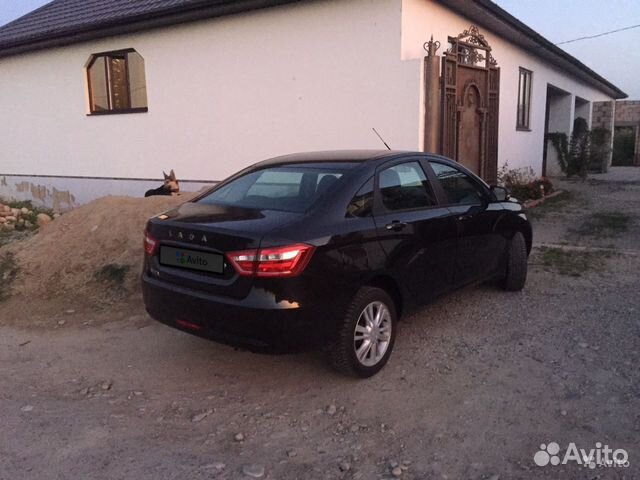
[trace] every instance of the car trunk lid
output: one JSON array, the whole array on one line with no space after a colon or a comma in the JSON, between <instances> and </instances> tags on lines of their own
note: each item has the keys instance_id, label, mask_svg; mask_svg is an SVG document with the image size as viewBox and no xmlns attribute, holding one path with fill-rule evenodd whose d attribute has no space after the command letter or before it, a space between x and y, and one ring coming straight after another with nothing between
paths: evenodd
<instances>
[{"instance_id":1,"label":"car trunk lid","mask_svg":"<svg viewBox=\"0 0 640 480\"><path fill-rule=\"evenodd\" d=\"M200 252L208 256L223 255L229 252L259 248L262 237L274 228L297 218L300 214L270 210L262 210L216 204L194 203L188 202L173 210L154 217L148 222L147 231L159 242L159 250L150 260L148 264L152 274L163 281L219 295L242 299L248 294L253 282L253 278L239 275L226 257L222 258L222 273L216 273L161 263L159 253L163 247L171 250L171 254L178 250L185 252Z\"/></svg>"}]
</instances>

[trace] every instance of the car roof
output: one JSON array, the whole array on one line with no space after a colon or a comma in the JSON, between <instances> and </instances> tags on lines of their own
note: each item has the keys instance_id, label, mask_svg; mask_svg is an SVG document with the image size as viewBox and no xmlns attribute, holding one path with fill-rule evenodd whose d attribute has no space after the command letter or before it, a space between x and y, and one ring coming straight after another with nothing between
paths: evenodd
<instances>
[{"instance_id":1,"label":"car roof","mask_svg":"<svg viewBox=\"0 0 640 480\"><path fill-rule=\"evenodd\" d=\"M409 152L389 150L369 150L364 149L360 150L333 150L295 153L276 157L255 164L258 166L307 163L321 163L325 162L330 163L359 163L401 155Z\"/></svg>"}]
</instances>

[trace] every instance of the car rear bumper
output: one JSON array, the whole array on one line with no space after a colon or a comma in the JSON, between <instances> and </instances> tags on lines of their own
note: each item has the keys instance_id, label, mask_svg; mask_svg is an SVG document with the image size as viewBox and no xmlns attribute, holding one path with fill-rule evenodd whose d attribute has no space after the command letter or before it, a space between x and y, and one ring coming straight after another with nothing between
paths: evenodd
<instances>
[{"instance_id":1,"label":"car rear bumper","mask_svg":"<svg viewBox=\"0 0 640 480\"><path fill-rule=\"evenodd\" d=\"M183 331L218 342L264 352L287 352L304 350L320 346L327 341L333 330L335 313L329 311L321 305L308 304L303 308L294 302L276 301L273 294L255 289L242 301L231 299L157 280L145 273L142 277L142 289L145 306L151 317L160 322Z\"/></svg>"}]
</instances>

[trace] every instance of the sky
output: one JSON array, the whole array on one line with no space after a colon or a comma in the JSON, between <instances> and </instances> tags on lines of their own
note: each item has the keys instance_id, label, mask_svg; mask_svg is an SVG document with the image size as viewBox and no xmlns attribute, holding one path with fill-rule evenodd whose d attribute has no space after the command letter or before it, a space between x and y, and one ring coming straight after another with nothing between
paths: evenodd
<instances>
[{"instance_id":1,"label":"sky","mask_svg":"<svg viewBox=\"0 0 640 480\"><path fill-rule=\"evenodd\" d=\"M625 27L640 24L640 0L494 0L500 6L554 43ZM640 42L640 28L593 39L562 45L564 49L626 92L631 99L640 99L640 54L637 50L637 46ZM0 26L46 3L50 0L0 0Z\"/></svg>"}]
</instances>

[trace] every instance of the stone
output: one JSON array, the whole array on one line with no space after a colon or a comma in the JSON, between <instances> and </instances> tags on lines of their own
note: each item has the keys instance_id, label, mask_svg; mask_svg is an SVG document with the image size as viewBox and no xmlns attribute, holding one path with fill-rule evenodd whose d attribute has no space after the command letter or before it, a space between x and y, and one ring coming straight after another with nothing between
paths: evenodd
<instances>
[{"instance_id":1,"label":"stone","mask_svg":"<svg viewBox=\"0 0 640 480\"><path fill-rule=\"evenodd\" d=\"M337 408L336 405L332 404L328 406L326 410L327 414L333 416L337 412Z\"/></svg>"},{"instance_id":2,"label":"stone","mask_svg":"<svg viewBox=\"0 0 640 480\"><path fill-rule=\"evenodd\" d=\"M193 416L192 418L192 422L199 422L208 417L212 412L213 414L213 410L209 409Z\"/></svg>"},{"instance_id":3,"label":"stone","mask_svg":"<svg viewBox=\"0 0 640 480\"><path fill-rule=\"evenodd\" d=\"M391 474L395 477L399 477L401 476L403 472L401 468L398 466L391 470Z\"/></svg>"},{"instance_id":4,"label":"stone","mask_svg":"<svg viewBox=\"0 0 640 480\"><path fill-rule=\"evenodd\" d=\"M339 466L340 471L345 472L350 470L351 468L351 466L349 462L343 461L344 462L340 462L338 466Z\"/></svg>"},{"instance_id":5,"label":"stone","mask_svg":"<svg viewBox=\"0 0 640 480\"><path fill-rule=\"evenodd\" d=\"M291 458L298 456L296 450L291 449L287 451L287 456Z\"/></svg>"},{"instance_id":6,"label":"stone","mask_svg":"<svg viewBox=\"0 0 640 480\"><path fill-rule=\"evenodd\" d=\"M588 346L589 345L585 342L581 342L578 344L580 348L587 348Z\"/></svg>"},{"instance_id":7,"label":"stone","mask_svg":"<svg viewBox=\"0 0 640 480\"><path fill-rule=\"evenodd\" d=\"M21 408L22 413L23 412L29 412L33 411L34 407L31 405L26 405Z\"/></svg>"},{"instance_id":8,"label":"stone","mask_svg":"<svg viewBox=\"0 0 640 480\"><path fill-rule=\"evenodd\" d=\"M560 413L562 416L566 416L567 415L567 411L563 409L563 410L560 411Z\"/></svg>"},{"instance_id":9,"label":"stone","mask_svg":"<svg viewBox=\"0 0 640 480\"><path fill-rule=\"evenodd\" d=\"M242 471L244 475L254 478L261 478L265 475L265 470L264 466L257 464L249 464L242 467Z\"/></svg>"},{"instance_id":10,"label":"stone","mask_svg":"<svg viewBox=\"0 0 640 480\"><path fill-rule=\"evenodd\" d=\"M24 226L27 228L33 228L33 223L28 220L25 220Z\"/></svg>"},{"instance_id":11,"label":"stone","mask_svg":"<svg viewBox=\"0 0 640 480\"><path fill-rule=\"evenodd\" d=\"M203 468L208 469L214 469L218 471L222 471L223 470L226 468L226 464L222 462L213 462L213 463L205 465Z\"/></svg>"},{"instance_id":12,"label":"stone","mask_svg":"<svg viewBox=\"0 0 640 480\"><path fill-rule=\"evenodd\" d=\"M29 213L29 209L25 207L22 207L20 210L20 212L24 215L30 214Z\"/></svg>"},{"instance_id":13,"label":"stone","mask_svg":"<svg viewBox=\"0 0 640 480\"><path fill-rule=\"evenodd\" d=\"M105 381L101 383L100 388L105 391L106 391L110 390L112 386L112 382L110 381Z\"/></svg>"},{"instance_id":14,"label":"stone","mask_svg":"<svg viewBox=\"0 0 640 480\"><path fill-rule=\"evenodd\" d=\"M36 223L37 221L38 226L42 227L42 226L47 224L51 222L52 218L48 215L44 213L39 213L36 218Z\"/></svg>"},{"instance_id":15,"label":"stone","mask_svg":"<svg viewBox=\"0 0 640 480\"><path fill-rule=\"evenodd\" d=\"M244 441L245 437L242 433L238 433L234 436L234 440L238 442L240 442Z\"/></svg>"},{"instance_id":16,"label":"stone","mask_svg":"<svg viewBox=\"0 0 640 480\"><path fill-rule=\"evenodd\" d=\"M17 221L17 217L12 215L5 217L6 222L15 223Z\"/></svg>"}]
</instances>

